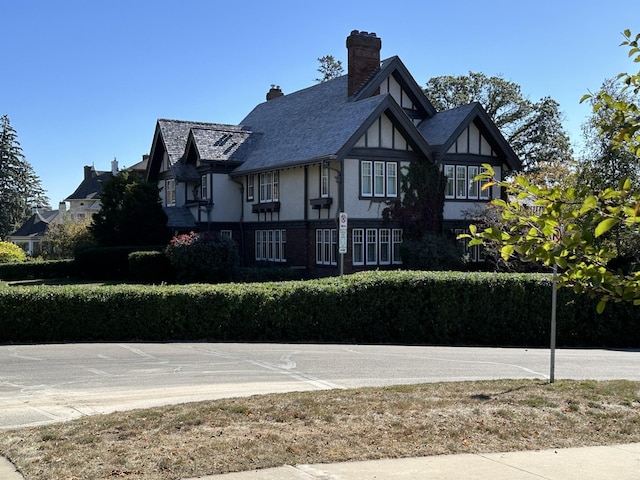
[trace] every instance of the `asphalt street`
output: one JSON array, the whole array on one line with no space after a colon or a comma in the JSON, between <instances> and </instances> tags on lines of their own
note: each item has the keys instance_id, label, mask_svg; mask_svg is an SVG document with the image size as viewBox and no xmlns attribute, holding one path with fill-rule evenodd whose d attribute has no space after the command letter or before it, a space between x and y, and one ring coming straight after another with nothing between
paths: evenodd
<instances>
[{"instance_id":1,"label":"asphalt street","mask_svg":"<svg viewBox=\"0 0 640 480\"><path fill-rule=\"evenodd\" d=\"M122 343L112 344L16 345L0 346L0 430L67 420L93 414L203 400L268 393L432 382L514 378L549 379L550 354L548 349L342 345L174 343L163 344ZM556 353L555 379L619 379L640 380L640 351L559 349Z\"/></svg>"}]
</instances>

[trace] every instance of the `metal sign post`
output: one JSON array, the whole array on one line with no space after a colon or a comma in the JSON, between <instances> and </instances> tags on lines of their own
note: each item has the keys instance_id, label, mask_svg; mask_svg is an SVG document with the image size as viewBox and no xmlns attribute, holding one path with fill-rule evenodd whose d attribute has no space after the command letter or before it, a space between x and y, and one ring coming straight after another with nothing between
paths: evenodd
<instances>
[{"instance_id":1,"label":"metal sign post","mask_svg":"<svg viewBox=\"0 0 640 480\"><path fill-rule=\"evenodd\" d=\"M556 314L557 290L556 286L557 266L555 263L553 269L552 292L552 301L551 324L550 353L550 383L554 383L555 379L555 361L556 339Z\"/></svg>"},{"instance_id":2,"label":"metal sign post","mask_svg":"<svg viewBox=\"0 0 640 480\"><path fill-rule=\"evenodd\" d=\"M340 276L342 276L344 271L344 256L347 252L347 236L348 218L346 212L340 212L339 217L339 243L340 265Z\"/></svg>"}]
</instances>

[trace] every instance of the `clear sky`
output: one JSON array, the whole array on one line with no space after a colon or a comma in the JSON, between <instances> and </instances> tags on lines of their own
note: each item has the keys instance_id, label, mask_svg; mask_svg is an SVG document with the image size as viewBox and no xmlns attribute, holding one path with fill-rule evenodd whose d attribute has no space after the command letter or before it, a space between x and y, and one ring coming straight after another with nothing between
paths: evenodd
<instances>
[{"instance_id":1,"label":"clear sky","mask_svg":"<svg viewBox=\"0 0 640 480\"><path fill-rule=\"evenodd\" d=\"M97 170L109 170L111 160L116 157L121 167L135 164L150 149L157 118L166 118L236 124L258 103L263 102L271 84L280 85L285 94L311 86L319 75L317 57L332 55L346 66L346 38L353 29L374 32L382 39L382 58L398 55L421 87L433 76L467 74L470 70L503 77L520 85L525 96L534 101L548 95L560 103L566 129L575 145L580 141L580 127L589 115L589 108L578 101L585 92L598 90L604 79L639 68L628 59L626 48L619 47L624 29L640 32L640 0L547 0L369 1L329 0L318 2L279 0L263 1L167 0L0 0L2 46L0 80L0 115L7 114L17 132L24 154L42 181L53 207L72 193L82 180L84 165L94 165Z\"/></svg>"}]
</instances>

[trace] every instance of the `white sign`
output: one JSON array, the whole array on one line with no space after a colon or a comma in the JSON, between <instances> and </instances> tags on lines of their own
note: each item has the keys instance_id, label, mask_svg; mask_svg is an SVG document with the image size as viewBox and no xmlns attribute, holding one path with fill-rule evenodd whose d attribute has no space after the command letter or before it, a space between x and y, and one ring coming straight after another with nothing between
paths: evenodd
<instances>
[{"instance_id":1,"label":"white sign","mask_svg":"<svg viewBox=\"0 0 640 480\"><path fill-rule=\"evenodd\" d=\"M342 230L347 230L347 215L345 212L341 212L339 216L339 229Z\"/></svg>"},{"instance_id":2,"label":"white sign","mask_svg":"<svg viewBox=\"0 0 640 480\"><path fill-rule=\"evenodd\" d=\"M339 232L339 254L343 254L347 253L347 230L345 229L340 229Z\"/></svg>"}]
</instances>

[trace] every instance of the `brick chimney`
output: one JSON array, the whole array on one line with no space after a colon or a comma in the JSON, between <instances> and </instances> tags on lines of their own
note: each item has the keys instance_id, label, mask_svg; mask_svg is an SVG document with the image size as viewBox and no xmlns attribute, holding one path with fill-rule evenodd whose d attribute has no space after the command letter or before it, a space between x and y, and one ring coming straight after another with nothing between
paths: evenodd
<instances>
[{"instance_id":1,"label":"brick chimney","mask_svg":"<svg viewBox=\"0 0 640 480\"><path fill-rule=\"evenodd\" d=\"M270 89L266 96L266 100L269 101L279 97L284 96L284 95L280 87L281 86L274 85L272 84Z\"/></svg>"},{"instance_id":2,"label":"brick chimney","mask_svg":"<svg viewBox=\"0 0 640 480\"><path fill-rule=\"evenodd\" d=\"M353 30L346 40L346 44L348 52L348 96L354 95L380 66L380 61L381 39L377 37L375 33Z\"/></svg>"},{"instance_id":3,"label":"brick chimney","mask_svg":"<svg viewBox=\"0 0 640 480\"><path fill-rule=\"evenodd\" d=\"M84 180L87 180L91 178L92 172L92 166L84 166Z\"/></svg>"}]
</instances>

